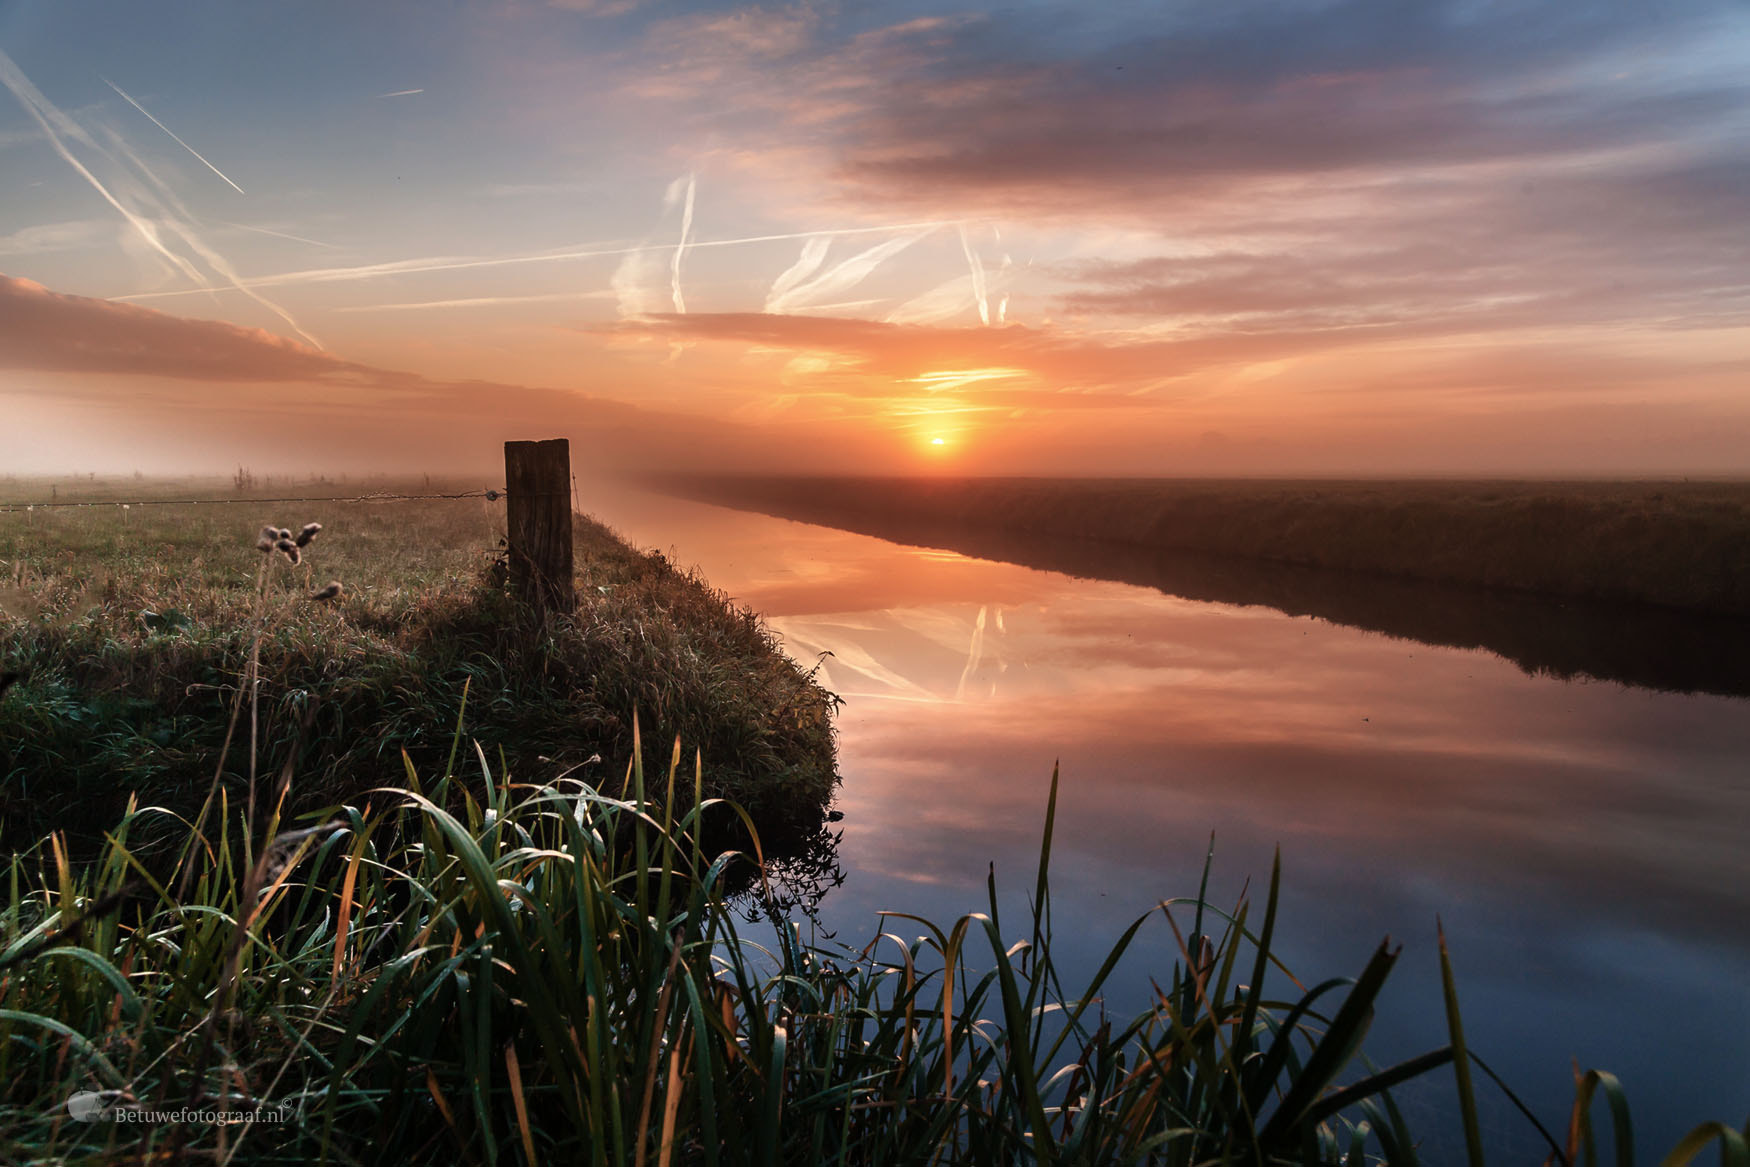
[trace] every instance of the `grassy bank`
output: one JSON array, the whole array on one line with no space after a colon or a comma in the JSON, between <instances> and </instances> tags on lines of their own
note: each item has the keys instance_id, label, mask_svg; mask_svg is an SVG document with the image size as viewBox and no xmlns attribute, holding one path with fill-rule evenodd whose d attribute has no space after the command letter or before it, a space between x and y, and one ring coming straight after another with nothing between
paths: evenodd
<instances>
[{"instance_id":1,"label":"grassy bank","mask_svg":"<svg viewBox=\"0 0 1750 1167\"><path fill-rule=\"evenodd\" d=\"M251 545L261 517L71 515L47 558L40 526L13 542L4 670L26 674L0 696L8 774L33 781L25 816L63 815L88 827L122 794L96 845L74 849L60 833L15 849L0 894L0 1162L790 1164L1416 1163L1429 1146L1481 1163L1474 1094L1496 1086L1467 1046L1448 968L1448 1041L1383 1070L1360 1054L1374 1005L1398 958L1389 942L1355 957L1353 981L1297 982L1274 951L1279 877L1258 903L1167 902L1118 935L1089 984L1065 985L1053 957L1050 869L1055 781L1027 917L1003 920L993 873L988 912L944 924L889 912L864 949L807 943L794 917L767 900L768 931L746 936L730 889L759 881L760 865L717 844L702 824L744 813L711 797L737 791L774 821L831 789L829 698L774 650L754 617L596 527L579 535L584 607L575 621L526 623L493 582L494 512L479 499L265 516L325 524L298 559ZM1581 1076L1572 1121L1547 1133L1552 1162L1629 1161L1633 1133L1614 1078ZM1177 953L1138 1015L1115 1015L1102 992L1142 929L1156 929ZM647 776L637 731L605 720L610 697L657 710L663 736L745 751L716 776L679 745ZM1451 1130L1412 1130L1390 1098L1393 1087L1432 1074L1454 1083L1461 1106ZM1709 1123L1673 1151L1675 1165L1716 1144L1733 1167L1750 1167L1745 1132ZM237 710L234 753L217 735ZM1592 1131L1595 1095L1610 1124ZM311 598L338 576L340 597Z\"/></svg>"},{"instance_id":2,"label":"grassy bank","mask_svg":"<svg viewBox=\"0 0 1750 1167\"><path fill-rule=\"evenodd\" d=\"M1278 877L1262 902L1222 911L1202 898L1161 904L1120 935L1090 983L1065 989L1052 958L1049 804L1030 918L1004 924L993 877L989 911L944 925L891 914L864 950L813 947L783 918L762 945L741 934L721 889L734 855L713 855L698 839L702 777L671 769L648 784L637 757L621 798L574 780L525 785L489 768L406 783L295 831L235 819L186 837L170 864L134 854L129 841L155 812L130 811L99 862L78 868L52 845L14 859L0 930L0 1153L10 1161L709 1164L1288 1163L1413 1165L1431 1146L1481 1165L1474 1095L1495 1085L1464 1041L1456 990L1445 962L1450 1042L1388 1069L1368 1065L1359 1048L1399 950L1387 943L1358 963L1356 979L1303 986L1273 953ZM1579 1077L1573 1121L1546 1136L1553 1163L1631 1162L1628 1104L1608 1074ZM1159 972L1157 998L1136 1017L1112 1016L1100 998L1106 980L1143 927L1172 935L1181 958ZM1435 1073L1456 1082L1460 1114L1450 1131L1411 1131L1389 1096L1392 1087ZM1744 1132L1710 1123L1687 1137L1666 1162L1680 1165L1715 1143L1734 1167L1750 1161ZM1592 1130L1593 1096L1608 1098L1609 1126ZM467 790L455 815L440 809L458 782Z\"/></svg>"},{"instance_id":3,"label":"grassy bank","mask_svg":"<svg viewBox=\"0 0 1750 1167\"><path fill-rule=\"evenodd\" d=\"M631 753L634 709L654 740L682 740L726 761L714 771L710 795L734 798L774 837L819 823L836 781L830 720L834 699L779 652L757 617L657 555L636 551L594 521L578 521L576 555L581 603L574 619L534 627L506 595L497 569L504 502L469 499L66 509L0 515L0 671L20 677L0 701L0 828L15 846L52 827L90 838L114 824L130 796L189 815L201 805L216 776L240 805L253 786L264 800L291 773L293 809L341 802L402 772L401 751L427 769L443 765L466 686L470 734L488 758L529 774L619 775ZM196 497L230 493L209 483L167 485L130 483L60 485L54 495ZM312 521L323 525L294 565L282 553L257 551L257 532L265 522L295 530ZM239 705L239 685L253 652L259 683ZM304 484L271 494L338 494L334 485ZM342 584L338 598L312 599L333 580Z\"/></svg>"},{"instance_id":4,"label":"grassy bank","mask_svg":"<svg viewBox=\"0 0 1750 1167\"><path fill-rule=\"evenodd\" d=\"M1622 602L1712 613L1750 616L1750 483L1363 482L1057 479L893 479L692 476L663 479L661 486L692 497L828 524L893 517L974 525L1021 534L1088 539L1588 600Z\"/></svg>"}]
</instances>

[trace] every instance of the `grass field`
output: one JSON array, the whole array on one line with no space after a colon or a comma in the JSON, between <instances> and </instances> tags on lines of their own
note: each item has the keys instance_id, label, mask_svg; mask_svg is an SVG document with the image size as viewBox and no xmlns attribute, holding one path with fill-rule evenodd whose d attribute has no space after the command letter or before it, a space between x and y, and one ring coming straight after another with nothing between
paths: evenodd
<instances>
[{"instance_id":1,"label":"grass field","mask_svg":"<svg viewBox=\"0 0 1750 1167\"><path fill-rule=\"evenodd\" d=\"M830 698L777 652L755 616L590 523L578 535L582 607L575 620L533 621L503 595L493 570L498 519L489 501L461 500L92 510L0 515L0 558L8 573L0 723L12 850L0 904L0 1162L93 1163L1090 1164L1417 1164L1430 1146L1481 1167L1475 1092L1499 1087L1465 1044L1457 990L1443 952L1448 1040L1418 1057L1381 1069L1360 1054L1375 1002L1397 959L1389 941L1355 959L1355 979L1301 984L1274 951L1280 872L1259 902L1166 901L1117 936L1089 984L1065 986L1053 958L1050 860L1058 783L1053 782L1027 918L1003 921L993 875L987 911L944 924L889 912L864 949L806 943L796 920L768 902L764 943L740 932L731 881L761 864L722 846L714 819L782 829L803 808L818 816L832 788ZM1632 1162L1629 1106L1614 1077L1579 1074L1571 1123L1546 1134L1552 1163ZM1156 976L1157 996L1129 1018L1109 1012L1102 989L1143 927L1165 930L1180 957ZM1411 1131L1391 1099L1392 1087L1429 1074L1450 1075L1459 1103L1453 1131ZM1665 1160L1679 1166L1715 1146L1729 1167L1750 1167L1750 1132L1706 1122ZM295 564L253 545L261 525L324 524ZM57 818L85 829L87 846L25 834ZM338 578L338 599L311 598Z\"/></svg>"},{"instance_id":2,"label":"grass field","mask_svg":"<svg viewBox=\"0 0 1750 1167\"><path fill-rule=\"evenodd\" d=\"M895 479L678 476L661 479L658 486L692 497L822 523L893 517L951 522L1022 534L1097 540L1579 599L1630 603L1721 614L1750 615L1750 482L1523 482L1038 479Z\"/></svg>"},{"instance_id":3,"label":"grass field","mask_svg":"<svg viewBox=\"0 0 1750 1167\"><path fill-rule=\"evenodd\" d=\"M674 740L719 759L708 794L735 798L772 837L819 823L836 781L830 717L835 701L781 654L757 617L658 556L636 551L594 521L576 525L580 604L576 619L533 628L506 595L495 569L506 504L477 497L451 500L53 508L0 516L0 670L21 677L0 702L0 827L15 844L51 827L90 837L113 825L131 795L188 814L200 806L217 772L234 798L247 799L252 777L263 799L287 773L295 809L338 802L401 774L403 750L420 766L442 765L467 687L467 732L488 758L531 776L569 771L595 779L621 773L631 752L634 713L649 741ZM59 503L94 497L235 498L227 483L62 483L52 491ZM309 521L324 525L294 565L255 546L264 523L296 530ZM304 483L256 492L278 496L357 494L357 485ZM254 652L258 681L232 727L243 668ZM333 580L343 588L336 600L310 599Z\"/></svg>"}]
</instances>

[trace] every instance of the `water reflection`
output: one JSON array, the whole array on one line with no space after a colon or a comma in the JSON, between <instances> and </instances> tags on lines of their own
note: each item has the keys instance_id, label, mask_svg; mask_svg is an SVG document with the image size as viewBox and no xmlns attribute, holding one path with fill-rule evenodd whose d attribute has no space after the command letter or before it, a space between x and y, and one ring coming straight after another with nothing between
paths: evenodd
<instances>
[{"instance_id":1,"label":"water reflection","mask_svg":"<svg viewBox=\"0 0 1750 1167\"><path fill-rule=\"evenodd\" d=\"M823 822L817 831L803 840L792 840L781 852L764 854L764 880L754 880L752 870L747 871L747 881L733 900L747 922L792 920L808 922L821 940L835 939L836 931L821 917L821 907L828 894L845 884L847 874L838 858L844 832ZM841 818L843 812L832 812Z\"/></svg>"},{"instance_id":2,"label":"water reflection","mask_svg":"<svg viewBox=\"0 0 1750 1167\"><path fill-rule=\"evenodd\" d=\"M1153 549L1130 544L1011 533L905 517L810 508L805 501L761 499L753 510L914 544L1083 577L1131 583L1190 599L1270 607L1294 616L1306 615L1432 645L1487 649L1534 675L1613 681L1665 691L1750 696L1750 621L1641 607L1564 601L1307 567Z\"/></svg>"},{"instance_id":3,"label":"water reflection","mask_svg":"<svg viewBox=\"0 0 1750 1167\"><path fill-rule=\"evenodd\" d=\"M1216 899L1231 902L1247 875L1263 876L1279 843L1286 873L1281 945L1304 980L1352 974L1386 932L1407 944L1369 1045L1384 1060L1442 1043L1432 921L1443 916L1460 976L1469 1037L1551 1122L1561 1122L1570 1060L1617 1069L1629 1087L1646 1151L1703 1117L1741 1115L1750 1091L1739 1035L1750 1030L1750 859L1750 707L1740 698L1553 680L1521 666L1580 632L1553 634L1514 658L1402 639L1375 603L1370 621L1307 617L1311 602L1240 606L1038 570L676 500L597 493L592 508L640 543L664 548L766 616L789 650L848 701L840 722L843 829L833 890L812 913L821 925L860 945L884 908L946 920L980 907L992 865L1018 919L1032 875L1052 761L1063 767L1055 866L1059 953L1096 962L1116 934L1163 896L1193 892L1214 830ZM1171 934L1154 927L1110 995L1114 1014L1128 1016L1172 958ZM1499 1113L1496 1140L1536 1153L1512 1118ZM1428 619L1407 596L1397 611Z\"/></svg>"}]
</instances>

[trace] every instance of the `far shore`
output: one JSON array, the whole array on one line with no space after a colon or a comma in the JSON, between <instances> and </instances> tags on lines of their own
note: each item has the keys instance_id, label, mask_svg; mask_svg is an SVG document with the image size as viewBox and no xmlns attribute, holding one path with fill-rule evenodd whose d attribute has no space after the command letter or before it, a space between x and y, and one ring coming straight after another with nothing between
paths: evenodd
<instances>
[{"instance_id":1,"label":"far shore","mask_svg":"<svg viewBox=\"0 0 1750 1167\"><path fill-rule=\"evenodd\" d=\"M653 483L669 493L792 518L854 528L859 521L899 519L968 525L1011 534L1094 540L1540 595L1734 616L1750 616L1750 481L1374 481L1161 479L785 477L732 475L668 475Z\"/></svg>"}]
</instances>

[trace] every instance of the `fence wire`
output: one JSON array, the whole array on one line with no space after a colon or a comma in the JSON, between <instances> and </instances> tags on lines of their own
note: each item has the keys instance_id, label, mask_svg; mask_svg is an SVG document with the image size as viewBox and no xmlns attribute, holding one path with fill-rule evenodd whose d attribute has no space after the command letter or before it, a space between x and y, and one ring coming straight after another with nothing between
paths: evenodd
<instances>
[{"instance_id":1,"label":"fence wire","mask_svg":"<svg viewBox=\"0 0 1750 1167\"><path fill-rule=\"evenodd\" d=\"M153 499L55 500L44 502L0 502L0 513L21 513L47 509L113 507L128 509L145 506L248 505L299 502L361 502L415 500L453 500L480 498L491 502L507 497L509 493L504 487L453 493L403 494L384 492L344 496L293 496L262 498L252 497L185 499Z\"/></svg>"}]
</instances>

